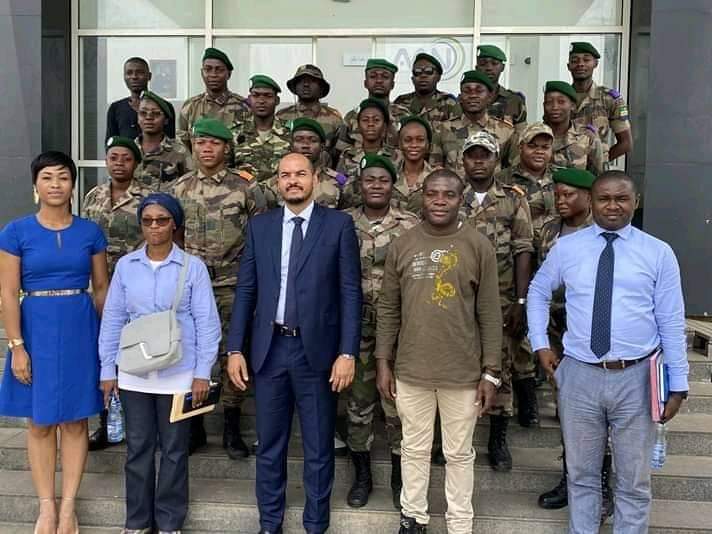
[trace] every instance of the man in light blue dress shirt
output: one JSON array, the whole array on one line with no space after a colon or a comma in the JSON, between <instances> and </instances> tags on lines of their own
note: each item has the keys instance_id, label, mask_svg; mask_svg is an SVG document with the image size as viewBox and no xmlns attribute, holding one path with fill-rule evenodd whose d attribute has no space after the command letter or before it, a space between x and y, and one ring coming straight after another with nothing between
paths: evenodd
<instances>
[{"instance_id":1,"label":"man in light blue dress shirt","mask_svg":"<svg viewBox=\"0 0 712 534\"><path fill-rule=\"evenodd\" d=\"M688 391L688 367L684 329L684 307L678 263L669 245L630 225L638 197L633 181L621 171L607 171L597 179L592 188L592 212L595 225L561 238L552 249L530 285L527 310L530 340L543 368L554 377L558 385L560 414L567 456L570 521L569 532L575 534L598 532L601 502L600 472L609 428L611 434L616 472L614 532L632 534L647 532L651 505L650 464L655 428L650 411L649 355L658 347L662 348L669 371L670 398L665 407L664 420L669 421L677 412ZM560 359L550 348L547 329L552 291L565 287L567 328L563 338L564 358Z\"/></svg>"}]
</instances>

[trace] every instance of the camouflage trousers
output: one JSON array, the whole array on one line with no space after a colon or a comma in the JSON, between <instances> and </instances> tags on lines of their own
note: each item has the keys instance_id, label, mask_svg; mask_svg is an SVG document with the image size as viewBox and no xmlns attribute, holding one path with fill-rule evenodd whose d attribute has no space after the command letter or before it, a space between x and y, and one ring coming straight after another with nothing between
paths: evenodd
<instances>
[{"instance_id":1,"label":"camouflage trousers","mask_svg":"<svg viewBox=\"0 0 712 534\"><path fill-rule=\"evenodd\" d=\"M221 398L224 408L240 408L244 399L247 395L247 391L240 391L231 381L227 373L227 357L225 353L225 345L231 317L235 288L231 286L221 287L213 287L216 303L221 322L222 336L219 349L219 362L220 366L219 377L222 387Z\"/></svg>"},{"instance_id":2,"label":"camouflage trousers","mask_svg":"<svg viewBox=\"0 0 712 534\"><path fill-rule=\"evenodd\" d=\"M376 384L376 361L374 356L375 346L375 324L364 324L362 328L362 337L360 345L360 354L356 361L355 378L347 394L347 443L351 451L358 452L369 452L374 439L374 417L378 414L379 394ZM402 436L401 424L396 409L394 401L380 399L380 404L385 416L385 426L388 445L394 454L400 454L400 444Z\"/></svg>"}]
</instances>

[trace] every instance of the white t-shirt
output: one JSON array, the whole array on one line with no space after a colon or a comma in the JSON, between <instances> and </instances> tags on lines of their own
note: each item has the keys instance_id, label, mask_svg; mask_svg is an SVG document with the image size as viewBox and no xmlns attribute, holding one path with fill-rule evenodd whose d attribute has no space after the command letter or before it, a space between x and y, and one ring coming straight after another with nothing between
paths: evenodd
<instances>
[{"instance_id":1,"label":"white t-shirt","mask_svg":"<svg viewBox=\"0 0 712 534\"><path fill-rule=\"evenodd\" d=\"M475 195L477 199L479 204L483 204L482 203L484 199L487 194L487 192L479 193L480 192L475 192Z\"/></svg>"}]
</instances>

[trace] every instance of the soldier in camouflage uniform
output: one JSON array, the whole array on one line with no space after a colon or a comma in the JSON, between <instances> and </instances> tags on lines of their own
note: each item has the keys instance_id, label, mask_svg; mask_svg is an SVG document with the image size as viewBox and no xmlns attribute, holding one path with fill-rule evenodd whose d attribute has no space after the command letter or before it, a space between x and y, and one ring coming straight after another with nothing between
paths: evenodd
<instances>
[{"instance_id":1,"label":"soldier in camouflage uniform","mask_svg":"<svg viewBox=\"0 0 712 534\"><path fill-rule=\"evenodd\" d=\"M97 186L90 190L85 197L81 207L81 216L90 219L99 225L107 238L108 244L106 250L109 276L113 275L116 264L120 257L136 249L143 241L142 232L136 216L138 206L144 197L152 192L134 178L134 172L141 159L140 150L132 140L124 137L115 136L108 139L106 145L106 165L110 178L107 182ZM107 429L107 411L102 409L98 428L89 436L89 450L101 450L112 445L108 440Z\"/></svg>"},{"instance_id":2,"label":"soldier in camouflage uniform","mask_svg":"<svg viewBox=\"0 0 712 534\"><path fill-rule=\"evenodd\" d=\"M462 113L459 117L452 118L442 124L438 133L434 138L430 156L430 164L435 167L444 167L454 171L460 176L464 178L464 171L462 159L462 148L466 140L475 133L481 131L487 131L496 138L500 147L498 168L508 166L510 141L514 133L514 126L507 121L492 117L488 114L487 109L494 87L490 79L483 73L479 71L468 71L463 74L460 85L461 91L459 97Z\"/></svg>"},{"instance_id":3,"label":"soldier in camouflage uniform","mask_svg":"<svg viewBox=\"0 0 712 534\"><path fill-rule=\"evenodd\" d=\"M438 59L428 53L420 53L416 55L412 70L412 80L415 91L396 98L395 103L406 107L410 113L424 117L431 125L434 130L438 130L442 122L462 114L457 99L454 95L437 90L437 85L443 73L443 67Z\"/></svg>"},{"instance_id":4,"label":"soldier in camouflage uniform","mask_svg":"<svg viewBox=\"0 0 712 534\"><path fill-rule=\"evenodd\" d=\"M201 117L207 117L219 120L228 128L232 128L248 119L251 112L248 101L238 94L231 92L228 88L228 83L233 71L233 65L225 53L215 48L207 48L204 53L202 61L201 75L204 82L206 91L185 101L179 114L176 137L190 152L192 148L191 141L191 129L194 123ZM228 163L232 162L231 155Z\"/></svg>"},{"instance_id":5,"label":"soldier in camouflage uniform","mask_svg":"<svg viewBox=\"0 0 712 534\"><path fill-rule=\"evenodd\" d=\"M531 272L531 259L533 251L533 232L530 213L524 192L519 187L500 184L494 178L498 148L496 138L488 132L478 132L468 139L463 148L464 164L467 183L464 193L463 217L491 241L496 251L502 310L504 324L502 354L502 384L498 391L494 407L490 412L490 430L488 448L490 465L497 471L507 471L512 469L512 458L506 442L506 435L509 419L513 413L512 396L512 381L534 375L535 369L529 357L517 362L517 350L524 333L523 313Z\"/></svg>"},{"instance_id":6,"label":"soldier in camouflage uniform","mask_svg":"<svg viewBox=\"0 0 712 534\"><path fill-rule=\"evenodd\" d=\"M141 96L138 113L138 122L142 133L134 140L141 150L142 160L135 172L137 179L151 190L156 191L167 191L171 190L176 180L181 176L192 169L192 157L184 145L168 137L165 132L165 126L174 120L172 106L161 97L149 91L144 91Z\"/></svg>"},{"instance_id":7,"label":"soldier in camouflage uniform","mask_svg":"<svg viewBox=\"0 0 712 534\"><path fill-rule=\"evenodd\" d=\"M324 165L322 155L326 140L325 132L319 123L312 119L304 117L291 121L291 140L290 151L304 155L311 161L319 180L318 184L315 189L313 197L316 203L324 207L337 208L341 199L342 189L346 181L346 176ZM262 184L268 207L272 208L284 205L278 186L278 178L276 175Z\"/></svg>"},{"instance_id":8,"label":"soldier in camouflage uniform","mask_svg":"<svg viewBox=\"0 0 712 534\"><path fill-rule=\"evenodd\" d=\"M354 146L347 149L341 155L336 170L346 176L347 181L344 187L339 207L345 209L361 206L362 201L360 191L360 164L365 155L379 155L389 158L394 164L398 164L400 160L399 153L385 145L385 137L389 124L389 115L387 107L381 100L370 98L361 101L358 117L358 131L362 138L361 147Z\"/></svg>"},{"instance_id":9,"label":"soldier in camouflage uniform","mask_svg":"<svg viewBox=\"0 0 712 534\"><path fill-rule=\"evenodd\" d=\"M489 115L499 119L507 120L513 124L517 133L521 132L526 125L527 115L525 97L522 93L509 90L501 86L499 82L507 57L501 49L493 45L479 45L477 49L477 62L476 69L485 73L490 79L494 85L492 100L488 107Z\"/></svg>"},{"instance_id":10,"label":"soldier in camouflage uniform","mask_svg":"<svg viewBox=\"0 0 712 534\"><path fill-rule=\"evenodd\" d=\"M632 150L633 141L627 104L619 91L595 84L593 80L593 72L597 66L600 55L598 51L591 43L585 42L571 42L567 67L572 76L573 84L577 94L577 101L573 116L574 123L580 127L593 126L603 146L605 161L612 161ZM611 146L611 131L615 137L615 144Z\"/></svg>"},{"instance_id":11,"label":"soldier in camouflage uniform","mask_svg":"<svg viewBox=\"0 0 712 534\"><path fill-rule=\"evenodd\" d=\"M279 96L281 89L273 79L264 75L256 75L251 78L250 99L253 112L252 117L241 124L234 125L233 134L235 147L234 152L235 162L249 162L256 170L256 180L261 183L273 177L277 171L279 160L290 151L289 139L290 133L286 125L275 117L275 110L280 101Z\"/></svg>"},{"instance_id":12,"label":"soldier in camouflage uniform","mask_svg":"<svg viewBox=\"0 0 712 534\"><path fill-rule=\"evenodd\" d=\"M420 216L423 205L422 191L424 180L434 170L427 160L433 136L432 129L425 119L419 116L412 115L402 119L399 134L399 147L403 158L397 167L397 178L393 190L391 205L411 212Z\"/></svg>"},{"instance_id":13,"label":"soldier in camouflage uniform","mask_svg":"<svg viewBox=\"0 0 712 534\"><path fill-rule=\"evenodd\" d=\"M297 96L297 103L281 110L276 114L279 119L286 122L302 117L314 119L322 126L326 135L326 145L323 157L330 156L335 145L338 131L343 125L343 117L338 110L320 102L320 100L326 97L330 90L330 85L326 80L321 70L315 65L305 64L298 68L293 78L288 81L287 85L290 91ZM327 166L331 163L332 159L325 159L324 162Z\"/></svg>"},{"instance_id":14,"label":"soldier in camouflage uniform","mask_svg":"<svg viewBox=\"0 0 712 534\"><path fill-rule=\"evenodd\" d=\"M393 149L398 148L398 127L400 119L410 114L409 109L402 105L390 102L389 98L394 85L395 74L398 70L397 66L384 59L371 59L366 62L364 86L368 92L368 98L380 99L387 106L389 113L389 123L384 144ZM360 104L347 113L344 119L344 125L340 130L337 138L335 153L339 155L348 148L362 146L362 138L358 128L358 117L360 110Z\"/></svg>"},{"instance_id":15,"label":"soldier in camouflage uniform","mask_svg":"<svg viewBox=\"0 0 712 534\"><path fill-rule=\"evenodd\" d=\"M357 360L355 376L347 397L347 441L355 468L356 475L347 499L349 506L360 507L366 504L372 487L370 451L374 436L374 416L377 411L379 396L376 384L375 335L376 327L376 306L383 276L386 255L391 241L418 223L418 219L415 215L391 206L391 195L396 177L396 169L388 158L376 155L367 155L362 160L360 177L363 206L349 210L354 222L360 245L363 296L362 331L360 356ZM402 484L400 474L400 450L401 428L394 401L382 399L382 404L386 417L386 429L391 455L392 470L391 483L394 504L398 503Z\"/></svg>"},{"instance_id":16,"label":"soldier in camouflage uniform","mask_svg":"<svg viewBox=\"0 0 712 534\"><path fill-rule=\"evenodd\" d=\"M224 354L225 336L229 323L237 280L238 263L244 244L244 232L249 217L265 209L266 205L262 191L250 173L226 169L225 158L228 145L232 139L232 132L218 119L202 118L193 125L193 152L198 169L181 177L174 187L173 195L181 201L185 212L184 250L200 258L208 268L223 329L220 353ZM249 451L240 434L240 422L241 406L244 395L231 382L224 369L225 358L221 360L222 395L225 423L223 438L223 446L232 460L249 456ZM192 417L191 422L191 451L205 444L206 439L201 417Z\"/></svg>"}]
</instances>

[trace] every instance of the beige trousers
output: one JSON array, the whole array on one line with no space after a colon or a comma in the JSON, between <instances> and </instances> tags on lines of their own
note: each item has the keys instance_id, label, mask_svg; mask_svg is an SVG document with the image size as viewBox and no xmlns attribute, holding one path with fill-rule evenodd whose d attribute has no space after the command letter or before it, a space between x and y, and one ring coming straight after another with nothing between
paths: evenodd
<instances>
[{"instance_id":1,"label":"beige trousers","mask_svg":"<svg viewBox=\"0 0 712 534\"><path fill-rule=\"evenodd\" d=\"M401 460L403 485L401 496L402 513L422 524L429 523L428 504L428 492L430 473L430 455L433 438L436 409L440 411L444 455L447 461L445 468L445 491L447 503L446 522L449 534L472 534L474 516L472 503L475 453L473 445L473 435L478 411L475 405L476 391L474 387L469 389L437 389L420 387L397 380L396 385L396 405L402 424Z\"/></svg>"}]
</instances>

